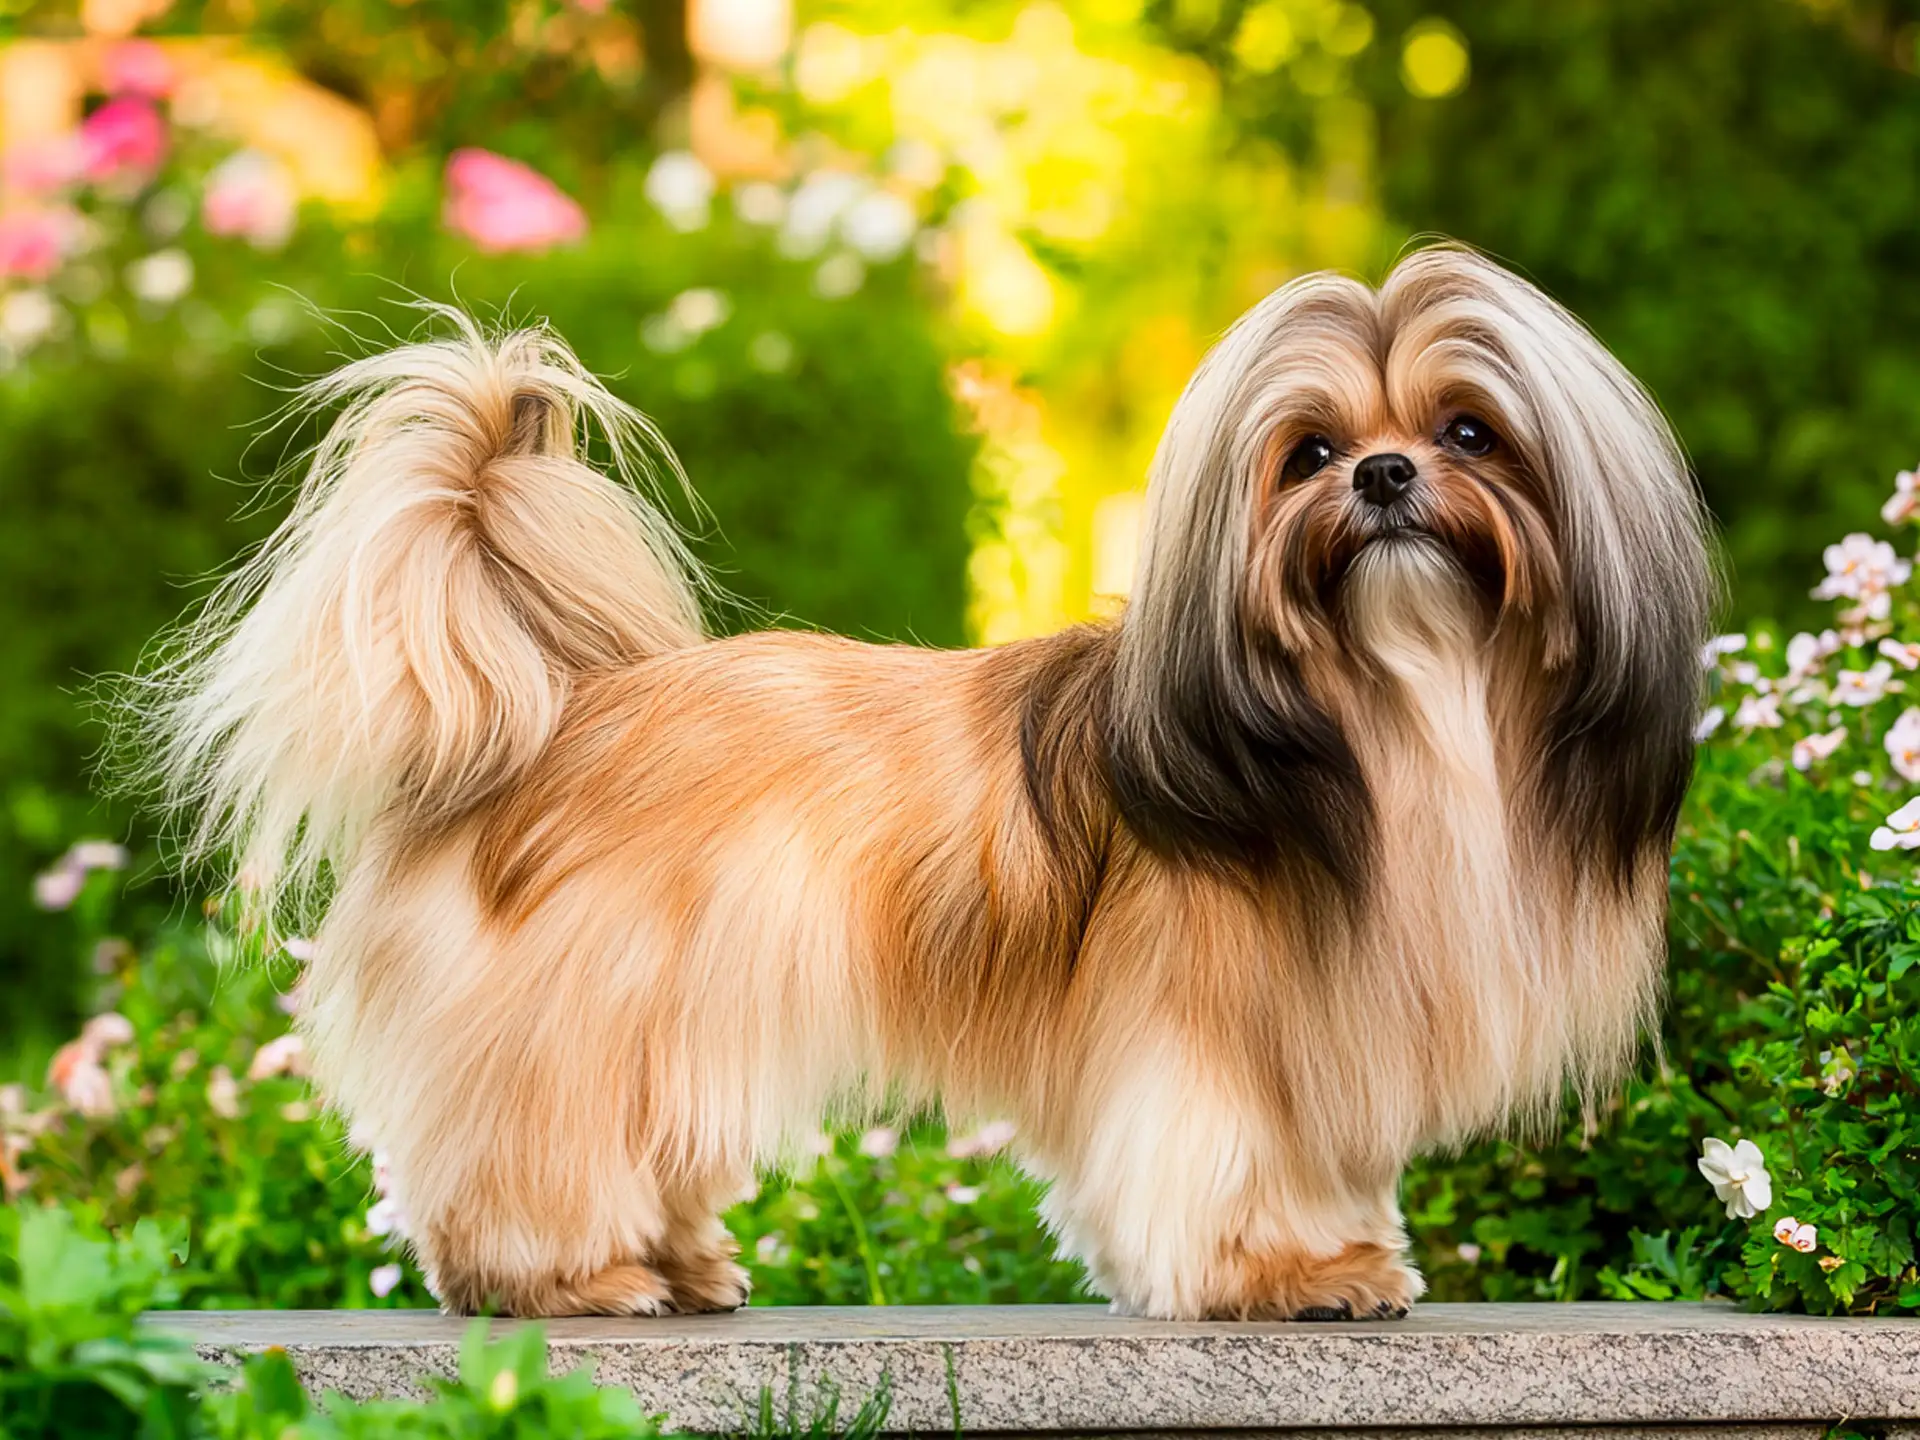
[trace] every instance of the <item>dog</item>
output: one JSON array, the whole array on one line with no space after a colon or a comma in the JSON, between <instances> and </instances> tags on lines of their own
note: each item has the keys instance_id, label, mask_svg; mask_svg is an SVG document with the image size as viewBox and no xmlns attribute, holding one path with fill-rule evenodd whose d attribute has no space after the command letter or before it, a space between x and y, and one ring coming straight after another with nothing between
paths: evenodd
<instances>
[{"instance_id":1,"label":"dog","mask_svg":"<svg viewBox=\"0 0 1920 1440\"><path fill-rule=\"evenodd\" d=\"M534 1316L722 1311L749 1294L719 1213L841 1106L941 1103L954 1118L1011 1118L1056 1238L1121 1312L1186 1320L1399 1318L1420 1294L1395 1194L1413 1154L1545 1118L1616 1080L1659 1002L1670 837L1691 771L1701 646L1716 596L1707 521L1678 447L1650 397L1577 320L1533 286L1466 248L1413 251L1378 288L1320 273L1281 286L1230 328L1185 387L1152 465L1134 590L1119 618L993 649L938 651L789 631L710 636L700 576L649 483L678 474L665 443L540 327L496 335L449 311L443 336L353 362L313 387L316 403L341 406L284 524L163 650L138 692L145 762L178 814L188 857L228 856L261 914L323 913L300 1019L325 1095L386 1153L424 1273L446 1309ZM609 440L619 474L587 463L589 429Z\"/></svg>"}]
</instances>

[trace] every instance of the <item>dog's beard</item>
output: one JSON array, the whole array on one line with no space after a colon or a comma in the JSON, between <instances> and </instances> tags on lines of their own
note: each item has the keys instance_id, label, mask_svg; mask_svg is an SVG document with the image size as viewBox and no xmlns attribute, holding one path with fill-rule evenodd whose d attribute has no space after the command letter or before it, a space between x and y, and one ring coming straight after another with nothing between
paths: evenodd
<instances>
[{"instance_id":1,"label":"dog's beard","mask_svg":"<svg viewBox=\"0 0 1920 1440\"><path fill-rule=\"evenodd\" d=\"M1478 767L1490 761L1486 700L1486 616L1484 600L1461 562L1437 538L1404 529L1365 545L1349 566L1342 587L1342 608L1352 644L1385 675L1404 713L1424 730L1433 753L1444 761Z\"/></svg>"}]
</instances>

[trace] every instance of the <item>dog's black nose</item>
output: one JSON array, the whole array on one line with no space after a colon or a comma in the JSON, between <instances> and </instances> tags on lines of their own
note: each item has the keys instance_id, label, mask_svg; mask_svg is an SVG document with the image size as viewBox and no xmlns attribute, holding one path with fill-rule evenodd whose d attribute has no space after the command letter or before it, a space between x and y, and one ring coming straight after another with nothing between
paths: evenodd
<instances>
[{"instance_id":1,"label":"dog's black nose","mask_svg":"<svg viewBox=\"0 0 1920 1440\"><path fill-rule=\"evenodd\" d=\"M1406 456L1395 452L1366 456L1358 462L1354 471L1354 487L1370 505L1384 508L1400 498L1410 487L1417 474L1416 465Z\"/></svg>"}]
</instances>

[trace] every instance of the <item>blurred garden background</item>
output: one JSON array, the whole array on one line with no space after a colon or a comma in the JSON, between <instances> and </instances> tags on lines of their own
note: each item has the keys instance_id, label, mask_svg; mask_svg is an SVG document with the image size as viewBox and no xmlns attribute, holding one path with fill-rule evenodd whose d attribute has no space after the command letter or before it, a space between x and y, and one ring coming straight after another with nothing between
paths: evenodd
<instances>
[{"instance_id":1,"label":"blurred garden background","mask_svg":"<svg viewBox=\"0 0 1920 1440\"><path fill-rule=\"evenodd\" d=\"M99 796L97 676L125 669L231 556L272 527L285 494L262 483L312 435L284 417L292 386L415 326L414 298L453 299L499 319L547 318L672 440L707 508L682 514L737 603L717 624L789 623L938 645L1007 641L1123 604L1148 456L1176 393L1214 335L1275 284L1320 266L1378 277L1410 242L1436 233L1480 245L1567 302L1647 383L1678 427L1723 531L1742 641L1708 658L1748 702L1709 749L1676 860L1675 993L1666 1035L1628 1091L1535 1145L1496 1141L1411 1176L1406 1200L1422 1262L1443 1298L1737 1293L1769 1303L1920 1309L1913 1235L1916 927L1900 864L1877 860L1868 835L1920 775L1896 744L1907 660L1873 656L1913 635L1902 561L1876 559L1879 589L1810 594L1841 534L1867 529L1920 451L1920 0L299 0L0 0L0 1082L0 1176L12 1201L61 1200L116 1226L154 1215L186 1228L193 1257L175 1303L390 1304L425 1300L397 1245L405 1221L305 1090L289 1025L300 946L263 956L208 895L172 882L136 814ZM764 1300L1065 1299L1079 1280L1047 1255L998 1130L951 1137L930 1118L823 1137L815 1165L736 1214ZM1777 1188L1829 1237L1806 1248L1727 1214L1693 1164L1704 1138L1782 1135ZM1865 608L1823 632L1835 597Z\"/></svg>"}]
</instances>

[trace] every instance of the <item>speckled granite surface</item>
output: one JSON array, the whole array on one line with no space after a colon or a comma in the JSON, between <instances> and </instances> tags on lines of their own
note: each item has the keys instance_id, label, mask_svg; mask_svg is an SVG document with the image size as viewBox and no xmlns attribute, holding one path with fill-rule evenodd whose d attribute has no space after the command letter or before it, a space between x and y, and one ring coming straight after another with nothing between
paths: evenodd
<instances>
[{"instance_id":1,"label":"speckled granite surface","mask_svg":"<svg viewBox=\"0 0 1920 1440\"><path fill-rule=\"evenodd\" d=\"M1225 1430L1523 1428L1537 1437L1567 1426L1621 1426L1607 1440L1678 1440L1678 1426L1690 1437L1816 1435L1807 1424L1920 1418L1920 1320L1840 1320L1754 1315L1703 1304L1422 1305L1405 1322L1365 1324L1176 1324L1116 1317L1095 1306L754 1309L732 1315L641 1320L555 1320L547 1326L555 1369L592 1362L601 1384L623 1384L680 1430L732 1430L758 1405L763 1388L806 1411L835 1386L852 1407L888 1375L894 1398L888 1428L952 1434L957 1416L964 1430L1040 1433ZM357 1395L415 1393L419 1373L452 1371L465 1321L425 1312L206 1313L153 1316L153 1322L188 1334L210 1358L277 1345L287 1350L310 1386Z\"/></svg>"}]
</instances>

